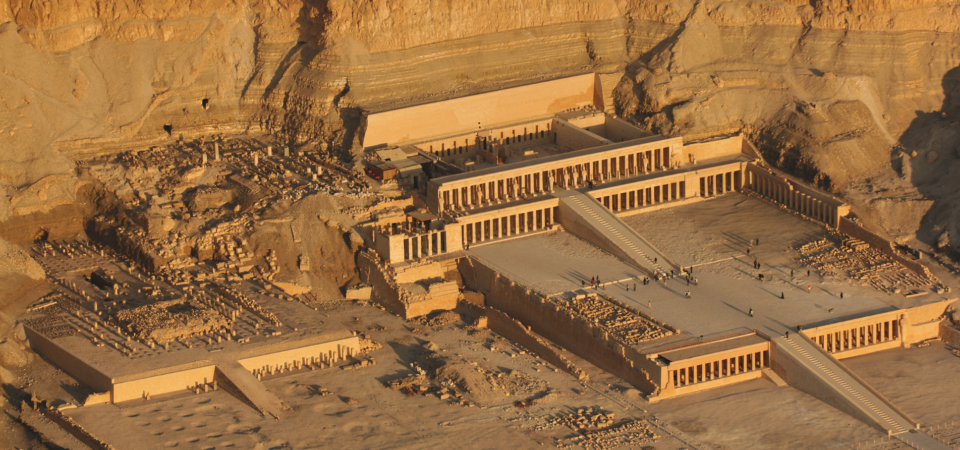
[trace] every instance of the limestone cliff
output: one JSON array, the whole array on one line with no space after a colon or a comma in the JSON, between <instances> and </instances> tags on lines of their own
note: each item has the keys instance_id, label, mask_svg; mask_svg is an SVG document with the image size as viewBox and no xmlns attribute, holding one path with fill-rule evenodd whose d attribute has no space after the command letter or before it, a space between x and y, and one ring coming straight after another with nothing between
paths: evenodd
<instances>
[{"instance_id":1,"label":"limestone cliff","mask_svg":"<svg viewBox=\"0 0 960 450\"><path fill-rule=\"evenodd\" d=\"M322 0L49 1L3 0L0 9L0 223L74 201L78 194L73 161L213 133L267 132L290 144L312 146L350 158L364 129L360 113L592 71L625 74L616 91L617 112L658 132L698 138L743 131L760 147L767 161L844 195L893 234L910 236L921 219L898 220L906 204L911 216L923 217L930 198L935 200L926 228L941 230L955 226L959 218L947 213L954 188L926 189L943 183L956 159L951 100L945 98L947 73L960 65L960 4L945 0L678 1L658 0L383 0ZM937 151L936 163L913 157L911 179L901 180L898 153ZM30 185L58 185L44 200ZM898 207L877 207L875 200L882 197Z\"/></svg>"}]
</instances>

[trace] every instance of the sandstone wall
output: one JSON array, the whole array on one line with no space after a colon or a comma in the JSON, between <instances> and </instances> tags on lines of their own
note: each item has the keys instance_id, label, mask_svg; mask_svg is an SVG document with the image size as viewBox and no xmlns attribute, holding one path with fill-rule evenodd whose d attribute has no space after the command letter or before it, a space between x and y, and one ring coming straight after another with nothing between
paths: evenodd
<instances>
[{"instance_id":1,"label":"sandstone wall","mask_svg":"<svg viewBox=\"0 0 960 450\"><path fill-rule=\"evenodd\" d=\"M655 393L659 391L658 381L650 380L649 371L642 368L652 363L630 347L622 345L605 335L603 331L577 321L528 289L501 276L491 269L469 258L461 258L459 266L465 284L470 288L484 294L487 305L505 313L523 324L539 335L601 368L621 378L646 393Z\"/></svg>"},{"instance_id":2,"label":"sandstone wall","mask_svg":"<svg viewBox=\"0 0 960 450\"><path fill-rule=\"evenodd\" d=\"M366 148L386 144L396 144L422 140L432 136L450 135L489 126L545 117L560 111L595 104L595 77L592 73L568 78L432 103L371 114L368 118L363 143Z\"/></svg>"}]
</instances>

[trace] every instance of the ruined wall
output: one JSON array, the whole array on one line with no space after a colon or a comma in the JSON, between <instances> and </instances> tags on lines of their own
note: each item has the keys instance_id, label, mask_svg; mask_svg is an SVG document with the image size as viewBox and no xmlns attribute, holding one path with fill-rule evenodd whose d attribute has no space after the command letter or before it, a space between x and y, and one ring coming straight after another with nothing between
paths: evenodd
<instances>
[{"instance_id":1,"label":"ruined wall","mask_svg":"<svg viewBox=\"0 0 960 450\"><path fill-rule=\"evenodd\" d=\"M493 331L530 350L551 364L569 373L578 379L586 379L587 375L581 369L555 350L548 344L529 332L528 328L518 321L497 309L485 308L484 313L488 319L487 325Z\"/></svg>"},{"instance_id":2,"label":"ruined wall","mask_svg":"<svg viewBox=\"0 0 960 450\"><path fill-rule=\"evenodd\" d=\"M929 270L921 263L904 255L896 250L894 244L890 241L870 231L849 219L840 217L838 231L865 242L885 255L896 261L923 278L933 277Z\"/></svg>"},{"instance_id":3,"label":"ruined wall","mask_svg":"<svg viewBox=\"0 0 960 450\"><path fill-rule=\"evenodd\" d=\"M459 267L466 286L484 294L488 306L501 311L520 322L541 336L603 369L621 378L646 393L655 393L659 391L659 385L650 379L647 372L642 369L642 364L652 364L648 360L631 348L622 345L612 339L601 330L577 321L528 289L501 276L493 270L469 258L462 258Z\"/></svg>"},{"instance_id":4,"label":"ruined wall","mask_svg":"<svg viewBox=\"0 0 960 450\"><path fill-rule=\"evenodd\" d=\"M236 361L245 369L252 372L267 367L281 366L295 362L312 361L312 358L325 355L333 355L333 361L352 355L357 355L360 350L359 338L354 336L344 338L298 348L274 352L246 358Z\"/></svg>"}]
</instances>

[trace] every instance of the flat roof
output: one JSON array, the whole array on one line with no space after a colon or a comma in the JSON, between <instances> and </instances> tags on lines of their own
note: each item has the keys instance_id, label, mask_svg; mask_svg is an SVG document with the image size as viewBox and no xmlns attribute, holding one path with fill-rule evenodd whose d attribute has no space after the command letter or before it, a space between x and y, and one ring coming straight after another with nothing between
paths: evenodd
<instances>
[{"instance_id":1,"label":"flat roof","mask_svg":"<svg viewBox=\"0 0 960 450\"><path fill-rule=\"evenodd\" d=\"M757 334L747 335L700 345L694 345L687 347L662 353L657 356L670 362L681 361L715 353L718 353L743 347L770 342Z\"/></svg>"},{"instance_id":2,"label":"flat roof","mask_svg":"<svg viewBox=\"0 0 960 450\"><path fill-rule=\"evenodd\" d=\"M459 181L490 174L531 167L552 162L561 161L565 159L588 155L633 146L674 139L678 139L678 137L651 136L628 141L626 141L589 148L516 163L508 165L487 168L469 172L436 178L429 182L438 185L443 183Z\"/></svg>"}]
</instances>

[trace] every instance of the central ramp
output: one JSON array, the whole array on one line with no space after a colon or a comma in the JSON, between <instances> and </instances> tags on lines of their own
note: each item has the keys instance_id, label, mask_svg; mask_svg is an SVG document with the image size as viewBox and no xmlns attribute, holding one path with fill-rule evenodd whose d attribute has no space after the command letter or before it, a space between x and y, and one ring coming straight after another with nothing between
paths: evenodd
<instances>
[{"instance_id":1,"label":"central ramp","mask_svg":"<svg viewBox=\"0 0 960 450\"><path fill-rule=\"evenodd\" d=\"M560 200L558 221L567 231L611 253L642 270L651 276L656 273L669 276L672 269L678 275L680 268L608 209L591 196L574 190L567 190L554 193Z\"/></svg>"},{"instance_id":2,"label":"central ramp","mask_svg":"<svg viewBox=\"0 0 960 450\"><path fill-rule=\"evenodd\" d=\"M776 349L774 369L791 385L870 425L874 426L903 441L921 441L929 445L929 441L937 442L913 428L917 426L892 404L850 372L836 360L807 338L797 334L791 334L789 338L779 337L773 340ZM923 447L932 449L949 448L940 443L940 446Z\"/></svg>"}]
</instances>

